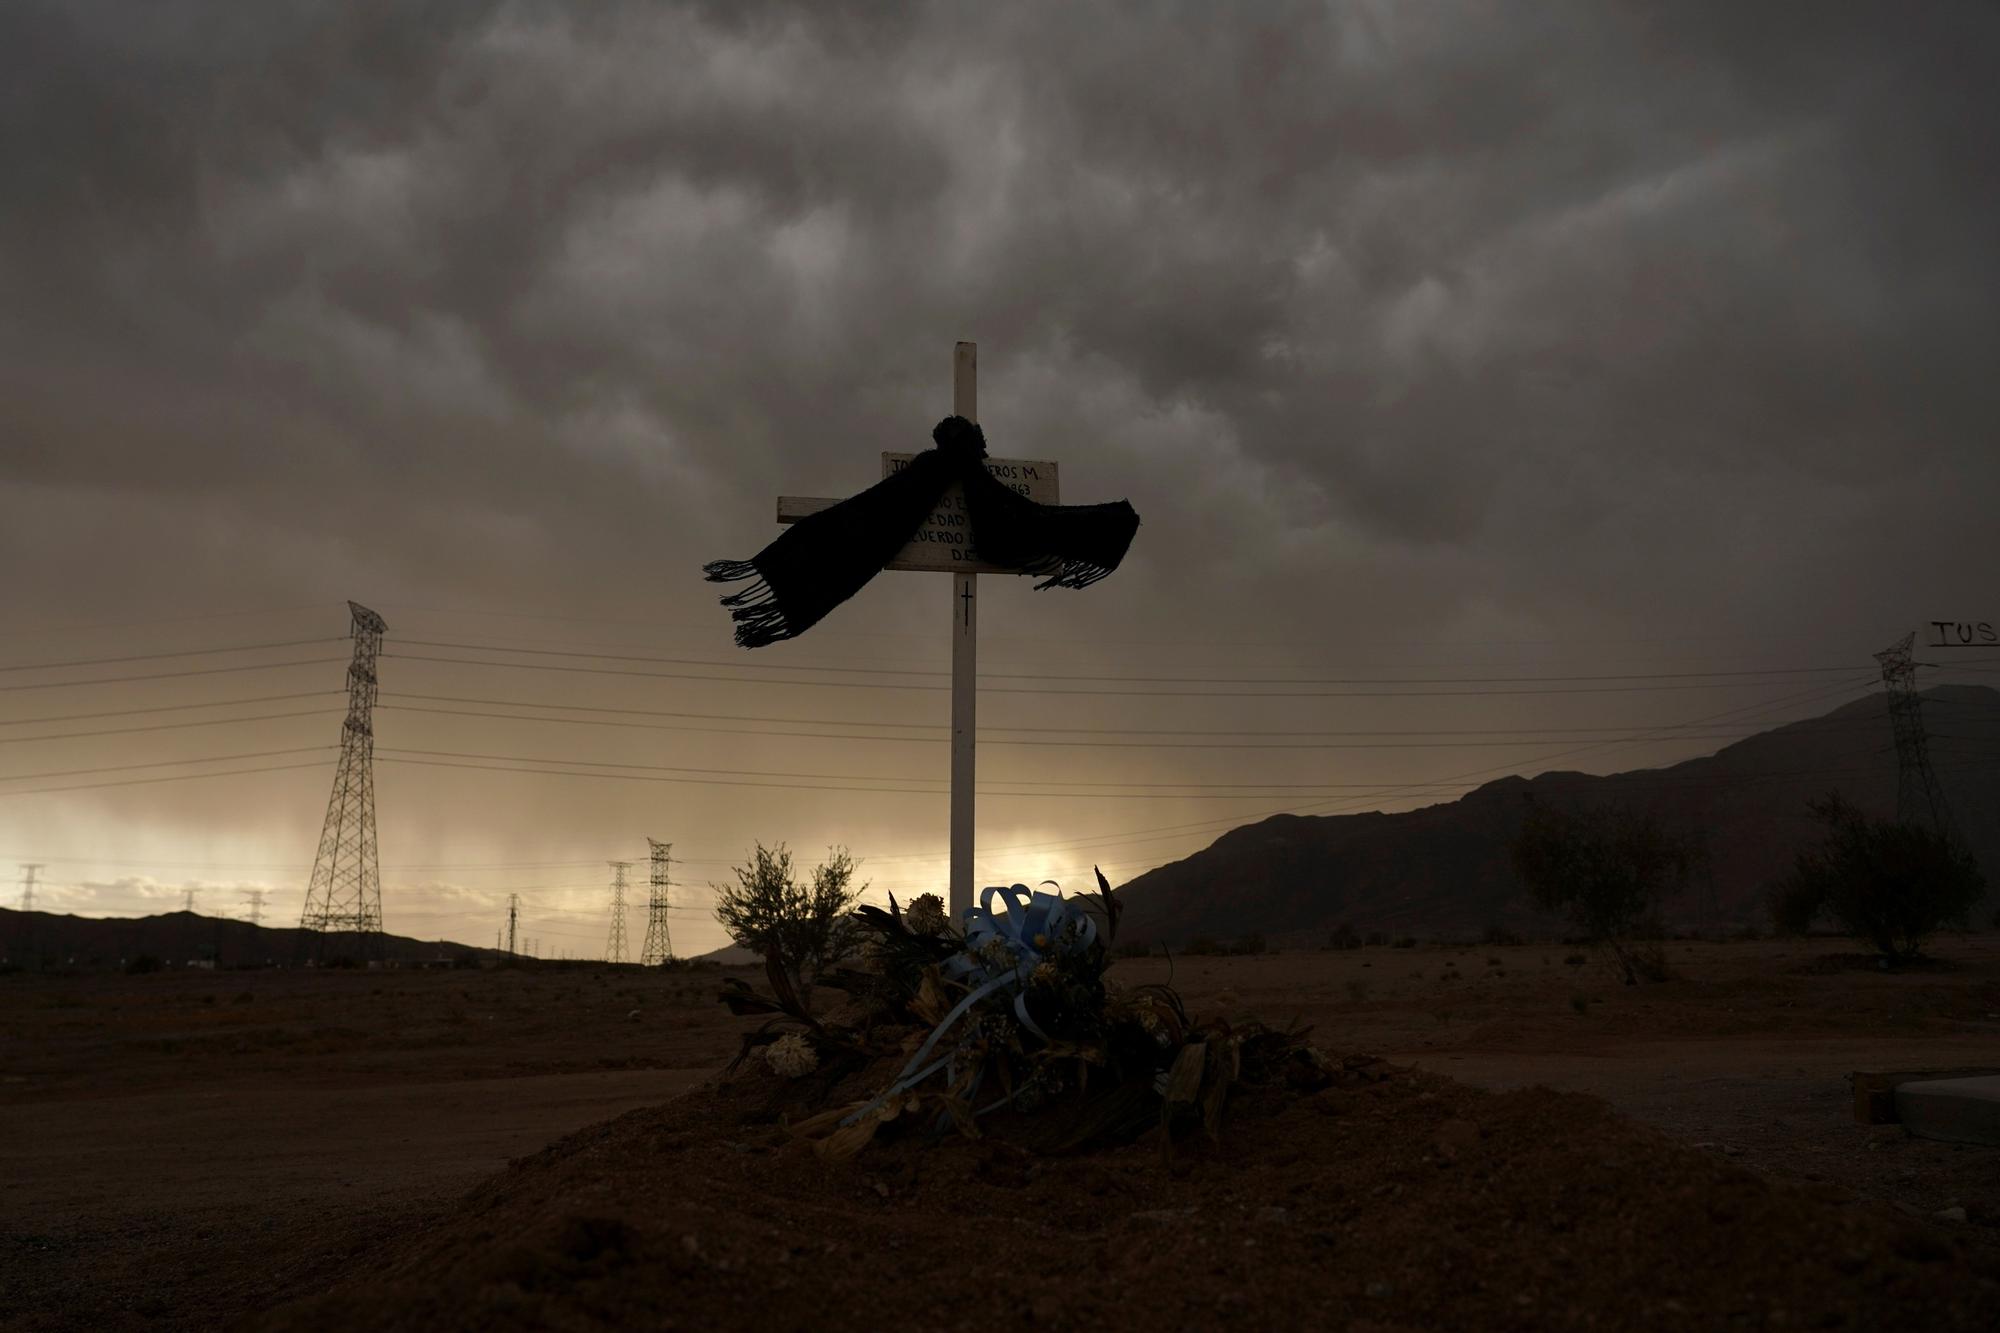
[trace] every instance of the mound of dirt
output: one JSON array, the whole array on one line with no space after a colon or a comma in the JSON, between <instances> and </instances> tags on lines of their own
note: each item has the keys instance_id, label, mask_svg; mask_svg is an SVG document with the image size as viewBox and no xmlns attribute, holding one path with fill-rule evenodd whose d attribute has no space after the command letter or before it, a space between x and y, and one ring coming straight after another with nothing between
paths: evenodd
<instances>
[{"instance_id":1,"label":"mound of dirt","mask_svg":"<svg viewBox=\"0 0 2000 1333\"><path fill-rule=\"evenodd\" d=\"M1080 1157L1040 1158L999 1139L879 1142L849 1163L826 1162L774 1121L786 1089L760 1070L584 1131L509 1166L436 1228L398 1242L369 1278L268 1315L263 1328L588 1329L609 1327L881 1329L1309 1327L1367 1329L1905 1328L1990 1330L2000 1318L2000 1263L1950 1229L1824 1188L1776 1182L1633 1125L1594 1098L1539 1089L1490 1094L1420 1071L1350 1060L1336 1086L1312 1094L1254 1089L1232 1100L1220 1143L1147 1141Z\"/></svg>"}]
</instances>

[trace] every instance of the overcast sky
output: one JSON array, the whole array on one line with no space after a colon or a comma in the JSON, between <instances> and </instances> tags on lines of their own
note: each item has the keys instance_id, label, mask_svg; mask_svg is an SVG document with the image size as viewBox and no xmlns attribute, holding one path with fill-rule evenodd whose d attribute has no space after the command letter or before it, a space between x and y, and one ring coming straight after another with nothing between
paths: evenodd
<instances>
[{"instance_id":1,"label":"overcast sky","mask_svg":"<svg viewBox=\"0 0 2000 1333\"><path fill-rule=\"evenodd\" d=\"M952 342L979 343L981 420L995 455L1060 460L1066 502L1130 498L1144 521L1124 569L1082 593L982 579L981 881L1125 879L1265 812L1409 808L1506 772L1652 766L1859 696L1878 648L1929 618L2000 619L2000 374L2000 11L1987 4L554 4L12 2L0 7L0 533L5 552L0 859L47 862L40 906L105 914L172 908L196 885L202 910L236 914L263 887L271 920L297 920L338 742L348 597L388 618L377 779L387 928L487 942L512 891L543 954L602 952L608 859L644 860L648 835L675 843L681 953L722 942L702 903L754 840L850 845L879 891L943 886L947 701L946 664L947 579L890 572L798 642L742 653L698 566L766 543L776 495L849 495L949 410ZM531 759L637 764L618 778L502 772ZM569 704L564 723L479 718L532 704ZM1200 677L1196 684L1031 680L1046 675ZM420 664L417 655L540 665ZM503 655L499 645L610 657Z\"/></svg>"}]
</instances>

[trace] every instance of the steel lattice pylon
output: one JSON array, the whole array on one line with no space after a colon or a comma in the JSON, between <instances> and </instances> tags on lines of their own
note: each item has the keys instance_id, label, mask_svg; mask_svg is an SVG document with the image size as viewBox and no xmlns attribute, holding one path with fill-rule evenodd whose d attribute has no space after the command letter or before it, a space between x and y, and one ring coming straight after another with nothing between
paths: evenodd
<instances>
[{"instance_id":1,"label":"steel lattice pylon","mask_svg":"<svg viewBox=\"0 0 2000 1333\"><path fill-rule=\"evenodd\" d=\"M343 727L341 752L301 921L302 929L316 933L322 953L328 932L354 933L363 952L378 952L383 930L372 774L372 710L377 694L376 663L386 625L377 613L351 601L354 653L348 674L349 708Z\"/></svg>"},{"instance_id":2,"label":"steel lattice pylon","mask_svg":"<svg viewBox=\"0 0 2000 1333\"><path fill-rule=\"evenodd\" d=\"M659 965L672 959L668 907L669 871L671 844L648 838L651 854L651 871L647 930L640 960L642 965Z\"/></svg>"},{"instance_id":3,"label":"steel lattice pylon","mask_svg":"<svg viewBox=\"0 0 2000 1333\"><path fill-rule=\"evenodd\" d=\"M1914 630L1875 657L1881 667L1899 762L1898 821L1906 823L1927 824L1937 833L1951 837L1953 830L1949 810L1928 758L1926 734L1921 713L1921 701L1914 684L1915 664L1912 657Z\"/></svg>"},{"instance_id":4,"label":"steel lattice pylon","mask_svg":"<svg viewBox=\"0 0 2000 1333\"><path fill-rule=\"evenodd\" d=\"M627 872L631 862L608 862L613 872L611 919L607 950L607 963L621 964L626 961L626 944L625 940Z\"/></svg>"}]
</instances>

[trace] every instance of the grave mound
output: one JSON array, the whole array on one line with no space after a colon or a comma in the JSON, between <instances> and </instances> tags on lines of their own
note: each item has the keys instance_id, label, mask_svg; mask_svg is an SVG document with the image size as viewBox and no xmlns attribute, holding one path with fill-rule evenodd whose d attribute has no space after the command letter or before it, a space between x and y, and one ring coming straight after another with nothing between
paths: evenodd
<instances>
[{"instance_id":1,"label":"grave mound","mask_svg":"<svg viewBox=\"0 0 2000 1333\"><path fill-rule=\"evenodd\" d=\"M797 1088L753 1061L682 1099L589 1128L511 1166L474 1191L440 1224L396 1241L368 1277L266 1316L264 1328L580 1329L610 1327L880 1329L1263 1327L1532 1329L1994 1327L2000 1310L2000 1263L1961 1233L1825 1187L1775 1181L1631 1123L1594 1098L1539 1089L1492 1093L1382 1062L1344 1058L1329 1087L1309 1092L1281 1084L1237 1089L1215 1139L1197 1131L1165 1144L1158 1129L1135 1141L1078 1155L1036 1155L998 1133L881 1136L850 1159L834 1160L787 1127ZM872 1069L852 1089L879 1085Z\"/></svg>"}]
</instances>

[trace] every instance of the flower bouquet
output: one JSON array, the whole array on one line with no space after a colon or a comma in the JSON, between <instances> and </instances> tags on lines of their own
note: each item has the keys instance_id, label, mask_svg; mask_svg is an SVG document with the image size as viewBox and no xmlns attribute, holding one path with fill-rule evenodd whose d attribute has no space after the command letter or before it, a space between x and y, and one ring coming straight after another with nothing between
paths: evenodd
<instances>
[{"instance_id":1,"label":"flower bouquet","mask_svg":"<svg viewBox=\"0 0 2000 1333\"><path fill-rule=\"evenodd\" d=\"M1105 976L1121 906L1100 870L1098 895L1071 898L1018 884L984 889L980 903L952 923L937 895L921 895L907 907L861 907L854 917L867 942L860 966L822 974L818 984L847 992L855 1002L845 1021L815 1018L776 957L766 958L774 994L766 998L734 978L724 983L721 999L736 1013L772 1013L774 1019L746 1037L737 1064L759 1050L769 1068L794 1088L791 1127L826 1157L849 1157L894 1125L930 1133L997 1134L1037 1151L1058 1152L1132 1138L1158 1124L1168 1146L1178 1125L1197 1121L1214 1136L1233 1085L1281 1082L1308 1089L1330 1081L1331 1067L1298 1030L1276 1030L1256 1022L1193 1021L1170 985L1115 986ZM825 1107L849 1076L890 1069L869 1097Z\"/></svg>"}]
</instances>

